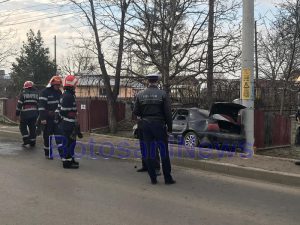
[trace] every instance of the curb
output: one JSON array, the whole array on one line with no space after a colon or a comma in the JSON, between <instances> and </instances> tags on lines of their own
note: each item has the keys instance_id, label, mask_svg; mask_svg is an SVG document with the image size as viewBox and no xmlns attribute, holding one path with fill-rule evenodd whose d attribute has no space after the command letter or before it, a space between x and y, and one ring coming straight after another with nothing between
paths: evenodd
<instances>
[{"instance_id":1,"label":"curb","mask_svg":"<svg viewBox=\"0 0 300 225\"><path fill-rule=\"evenodd\" d=\"M191 168L200 169L206 171L215 172L228 175L240 177L253 179L268 182L281 184L300 187L300 175L292 173L280 172L271 171L252 167L246 167L238 166L233 164L225 163L220 163L216 162L206 161L192 160L187 159L183 160L178 160L180 161L175 160L175 165Z\"/></svg>"}]
</instances>

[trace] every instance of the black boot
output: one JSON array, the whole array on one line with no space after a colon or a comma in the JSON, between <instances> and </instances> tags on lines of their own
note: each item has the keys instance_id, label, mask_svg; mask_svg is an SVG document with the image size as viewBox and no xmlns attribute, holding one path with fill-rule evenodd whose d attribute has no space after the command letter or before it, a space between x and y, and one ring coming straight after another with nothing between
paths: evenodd
<instances>
[{"instance_id":1,"label":"black boot","mask_svg":"<svg viewBox=\"0 0 300 225\"><path fill-rule=\"evenodd\" d=\"M73 161L63 161L63 168L66 169L78 169L79 167L79 165L76 165L71 162Z\"/></svg>"},{"instance_id":2,"label":"black boot","mask_svg":"<svg viewBox=\"0 0 300 225\"><path fill-rule=\"evenodd\" d=\"M157 183L157 179L155 178L151 178L151 184L156 185Z\"/></svg>"},{"instance_id":3,"label":"black boot","mask_svg":"<svg viewBox=\"0 0 300 225\"><path fill-rule=\"evenodd\" d=\"M75 161L74 157L73 159L72 157L72 164L78 165L79 167L79 162Z\"/></svg>"},{"instance_id":4,"label":"black boot","mask_svg":"<svg viewBox=\"0 0 300 225\"><path fill-rule=\"evenodd\" d=\"M165 183L167 185L171 185L176 183L176 181L172 179L173 180L166 180Z\"/></svg>"},{"instance_id":5,"label":"black boot","mask_svg":"<svg viewBox=\"0 0 300 225\"><path fill-rule=\"evenodd\" d=\"M30 144L30 141L28 140L23 140L22 146L24 147L29 144Z\"/></svg>"},{"instance_id":6,"label":"black boot","mask_svg":"<svg viewBox=\"0 0 300 225\"><path fill-rule=\"evenodd\" d=\"M300 165L300 161L296 161L298 162L295 162L295 165Z\"/></svg>"},{"instance_id":7,"label":"black boot","mask_svg":"<svg viewBox=\"0 0 300 225\"><path fill-rule=\"evenodd\" d=\"M31 147L35 147L36 143L35 141L31 141L30 144Z\"/></svg>"},{"instance_id":8,"label":"black boot","mask_svg":"<svg viewBox=\"0 0 300 225\"><path fill-rule=\"evenodd\" d=\"M148 171L147 168L141 167L143 168L138 169L137 172L147 172Z\"/></svg>"},{"instance_id":9,"label":"black boot","mask_svg":"<svg viewBox=\"0 0 300 225\"><path fill-rule=\"evenodd\" d=\"M171 185L176 183L176 181L172 178L171 174L170 176L165 177L165 184L167 185Z\"/></svg>"}]
</instances>

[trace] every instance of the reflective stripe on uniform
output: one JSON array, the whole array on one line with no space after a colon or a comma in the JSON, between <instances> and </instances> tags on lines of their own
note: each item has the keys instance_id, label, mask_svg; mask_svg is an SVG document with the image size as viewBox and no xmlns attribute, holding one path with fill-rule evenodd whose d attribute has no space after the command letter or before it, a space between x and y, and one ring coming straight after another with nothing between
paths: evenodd
<instances>
[{"instance_id":1,"label":"reflective stripe on uniform","mask_svg":"<svg viewBox=\"0 0 300 225\"><path fill-rule=\"evenodd\" d=\"M77 107L61 107L60 110L62 111L66 111L77 110Z\"/></svg>"},{"instance_id":2,"label":"reflective stripe on uniform","mask_svg":"<svg viewBox=\"0 0 300 225\"><path fill-rule=\"evenodd\" d=\"M18 99L18 103L23 104L23 102L19 100Z\"/></svg>"},{"instance_id":3,"label":"reflective stripe on uniform","mask_svg":"<svg viewBox=\"0 0 300 225\"><path fill-rule=\"evenodd\" d=\"M56 101L47 101L48 104L55 104L59 103L59 100L54 100Z\"/></svg>"},{"instance_id":4,"label":"reflective stripe on uniform","mask_svg":"<svg viewBox=\"0 0 300 225\"><path fill-rule=\"evenodd\" d=\"M72 119L64 117L62 117L64 121L72 122L76 122L76 119Z\"/></svg>"},{"instance_id":5,"label":"reflective stripe on uniform","mask_svg":"<svg viewBox=\"0 0 300 225\"><path fill-rule=\"evenodd\" d=\"M26 138L24 137L29 137L29 135L24 135L21 137Z\"/></svg>"},{"instance_id":6,"label":"reflective stripe on uniform","mask_svg":"<svg viewBox=\"0 0 300 225\"><path fill-rule=\"evenodd\" d=\"M48 99L45 97L39 97L39 100L43 100L47 101Z\"/></svg>"},{"instance_id":7,"label":"reflective stripe on uniform","mask_svg":"<svg viewBox=\"0 0 300 225\"><path fill-rule=\"evenodd\" d=\"M38 109L36 108L29 108L27 109L22 109L22 112L29 111L36 111Z\"/></svg>"},{"instance_id":8,"label":"reflective stripe on uniform","mask_svg":"<svg viewBox=\"0 0 300 225\"><path fill-rule=\"evenodd\" d=\"M45 108L43 107L39 107L38 110L45 110Z\"/></svg>"},{"instance_id":9,"label":"reflective stripe on uniform","mask_svg":"<svg viewBox=\"0 0 300 225\"><path fill-rule=\"evenodd\" d=\"M67 158L69 159L64 158L60 159L64 162L65 161L72 161L72 158Z\"/></svg>"},{"instance_id":10,"label":"reflective stripe on uniform","mask_svg":"<svg viewBox=\"0 0 300 225\"><path fill-rule=\"evenodd\" d=\"M37 100L26 100L25 99L24 104L27 103L37 103Z\"/></svg>"},{"instance_id":11,"label":"reflective stripe on uniform","mask_svg":"<svg viewBox=\"0 0 300 225\"><path fill-rule=\"evenodd\" d=\"M45 151L46 150L49 150L49 147L44 146Z\"/></svg>"},{"instance_id":12,"label":"reflective stripe on uniform","mask_svg":"<svg viewBox=\"0 0 300 225\"><path fill-rule=\"evenodd\" d=\"M36 141L35 137L34 139L28 139L31 141Z\"/></svg>"}]
</instances>

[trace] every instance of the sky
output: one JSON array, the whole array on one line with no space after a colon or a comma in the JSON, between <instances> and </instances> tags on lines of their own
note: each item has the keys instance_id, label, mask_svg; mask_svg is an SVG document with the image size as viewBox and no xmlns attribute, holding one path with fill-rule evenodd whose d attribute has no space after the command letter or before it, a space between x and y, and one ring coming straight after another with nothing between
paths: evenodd
<instances>
[{"instance_id":1,"label":"sky","mask_svg":"<svg viewBox=\"0 0 300 225\"><path fill-rule=\"evenodd\" d=\"M22 46L22 42L26 40L26 34L31 28L35 31L40 30L45 43L45 46L49 48L51 57L54 58L54 35L57 39L57 60L58 62L69 53L72 46L73 41L79 38L79 32L86 32L86 28L82 24L81 15L78 9L74 9L71 4L61 3L67 1L57 0L0 0L0 33L9 29L16 31L15 40L16 46ZM275 10L275 4L285 0L255 0L255 14L256 18L266 15L271 15L271 12ZM4 69L9 73L9 65L5 68L0 68L0 69Z\"/></svg>"}]
</instances>

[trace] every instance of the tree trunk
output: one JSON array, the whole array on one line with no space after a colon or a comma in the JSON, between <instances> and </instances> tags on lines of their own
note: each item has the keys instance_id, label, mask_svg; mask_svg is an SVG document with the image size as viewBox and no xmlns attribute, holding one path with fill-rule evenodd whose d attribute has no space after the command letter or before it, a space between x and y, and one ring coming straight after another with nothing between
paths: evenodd
<instances>
[{"instance_id":1,"label":"tree trunk","mask_svg":"<svg viewBox=\"0 0 300 225\"><path fill-rule=\"evenodd\" d=\"M284 87L283 90L281 97L280 108L280 114L281 116L283 112L284 102L285 97L286 87Z\"/></svg>"},{"instance_id":2,"label":"tree trunk","mask_svg":"<svg viewBox=\"0 0 300 225\"><path fill-rule=\"evenodd\" d=\"M109 125L110 133L116 133L117 131L117 127L116 110L116 102L112 100L108 99L107 101L108 111L108 121Z\"/></svg>"}]
</instances>

